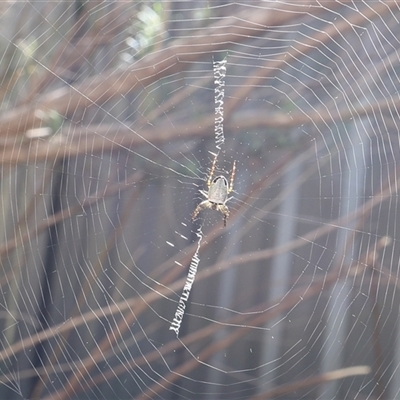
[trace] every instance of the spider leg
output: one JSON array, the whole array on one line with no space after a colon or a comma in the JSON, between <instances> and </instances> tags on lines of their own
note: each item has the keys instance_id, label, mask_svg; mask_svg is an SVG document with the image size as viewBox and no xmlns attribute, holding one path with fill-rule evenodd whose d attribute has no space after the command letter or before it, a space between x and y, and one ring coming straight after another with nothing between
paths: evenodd
<instances>
[{"instance_id":1,"label":"spider leg","mask_svg":"<svg viewBox=\"0 0 400 400\"><path fill-rule=\"evenodd\" d=\"M214 158L210 172L210 174L207 182L207 186L210 187L211 185L212 180L214 172L216 167L216 163L218 155L219 154L215 154L215 158Z\"/></svg>"},{"instance_id":2,"label":"spider leg","mask_svg":"<svg viewBox=\"0 0 400 400\"><path fill-rule=\"evenodd\" d=\"M207 192L203 190L199 190L199 191L203 196L207 198L208 197L208 193Z\"/></svg>"},{"instance_id":3,"label":"spider leg","mask_svg":"<svg viewBox=\"0 0 400 400\"><path fill-rule=\"evenodd\" d=\"M223 214L224 218L224 227L226 227L227 218L229 217L229 210L227 206L223 204L219 204L221 205L217 205L217 210L221 212Z\"/></svg>"},{"instance_id":4,"label":"spider leg","mask_svg":"<svg viewBox=\"0 0 400 400\"><path fill-rule=\"evenodd\" d=\"M236 167L236 159L233 164L230 178L230 182L228 190L227 194L228 193L232 192L233 188L233 184L235 175Z\"/></svg>"},{"instance_id":5,"label":"spider leg","mask_svg":"<svg viewBox=\"0 0 400 400\"><path fill-rule=\"evenodd\" d=\"M208 200L204 200L206 201L201 202L196 208L192 214L192 222L202 210L207 208L211 208L212 204Z\"/></svg>"},{"instance_id":6,"label":"spider leg","mask_svg":"<svg viewBox=\"0 0 400 400\"><path fill-rule=\"evenodd\" d=\"M235 197L233 196L230 197L225 200L225 203L233 199Z\"/></svg>"}]
</instances>

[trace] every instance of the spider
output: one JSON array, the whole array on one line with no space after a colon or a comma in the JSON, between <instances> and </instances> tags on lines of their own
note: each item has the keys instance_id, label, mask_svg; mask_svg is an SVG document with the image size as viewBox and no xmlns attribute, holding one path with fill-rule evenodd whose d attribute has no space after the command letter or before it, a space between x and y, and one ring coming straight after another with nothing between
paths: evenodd
<instances>
[{"instance_id":1,"label":"spider","mask_svg":"<svg viewBox=\"0 0 400 400\"><path fill-rule=\"evenodd\" d=\"M227 196L233 189L233 184L236 168L236 161L234 161L231 172L229 186L228 181L223 175L218 176L213 179L214 172L216 167L217 158L218 154L216 154L212 164L211 170L207 182L208 191L200 190L201 194L206 197L206 200L202 201L196 208L192 214L192 221L196 218L200 211L204 209L209 208L216 210L222 213L224 217L224 227L226 227L226 222L229 215L229 210L226 203L233 198Z\"/></svg>"}]
</instances>

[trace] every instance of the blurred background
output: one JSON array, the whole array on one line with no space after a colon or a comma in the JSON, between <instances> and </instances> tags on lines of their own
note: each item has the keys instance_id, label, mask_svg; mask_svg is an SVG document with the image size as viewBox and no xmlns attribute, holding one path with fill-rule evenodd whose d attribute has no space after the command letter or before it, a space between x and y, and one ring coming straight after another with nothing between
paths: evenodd
<instances>
[{"instance_id":1,"label":"blurred background","mask_svg":"<svg viewBox=\"0 0 400 400\"><path fill-rule=\"evenodd\" d=\"M333 399L400 399L399 262L400 241L398 225L399 146L400 7L396 1L250 1L241 3L224 1L9 1L0 4L0 250L1 264L0 287L0 397L6 399ZM216 148L214 62L226 59L223 104L224 143L219 152L214 176L230 176L234 161L236 167L226 229L220 212L205 209L192 221L191 215L204 196ZM193 259L198 267L177 338L170 328Z\"/></svg>"}]
</instances>

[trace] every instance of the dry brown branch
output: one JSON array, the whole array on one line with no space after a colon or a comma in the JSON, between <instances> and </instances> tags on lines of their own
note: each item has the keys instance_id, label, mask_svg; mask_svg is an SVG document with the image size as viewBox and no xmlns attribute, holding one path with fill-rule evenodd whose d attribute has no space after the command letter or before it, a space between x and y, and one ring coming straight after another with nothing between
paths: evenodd
<instances>
[{"instance_id":1,"label":"dry brown branch","mask_svg":"<svg viewBox=\"0 0 400 400\"><path fill-rule=\"evenodd\" d=\"M213 122L213 116L203 118L202 124L177 124L172 127L163 126L162 130L163 134L159 135L159 128L142 128L140 136L136 135L131 127L110 125L90 126L86 128L78 127L68 127L53 140L26 140L16 144L14 140L8 140L0 145L0 164L8 164L12 165L48 161L90 153L94 154L119 147L129 150L133 150L142 145L146 145L150 142L154 146L176 139L187 139L201 136L214 135L210 127ZM262 115L258 112L246 112L238 113L225 124L225 129L234 131L240 121L241 130L262 128L288 128L310 123L319 124L325 124L340 120L345 121L356 116L361 117L378 111L382 112L387 111L396 112L400 107L400 100L394 100L389 103L385 98L375 103L355 106L352 110L345 108L337 112L328 112L325 107L306 115L299 113L289 115L282 113L278 113ZM85 141L80 140L84 134Z\"/></svg>"},{"instance_id":2,"label":"dry brown branch","mask_svg":"<svg viewBox=\"0 0 400 400\"><path fill-rule=\"evenodd\" d=\"M17 247L35 238L40 234L56 224L66 220L80 213L85 208L124 189L129 188L131 184L140 180L143 176L141 172L136 172L124 182L108 186L106 190L96 194L82 201L75 206L71 206L56 213L43 220L41 223L24 232L17 230L13 238L8 240L0 246L0 260L10 256ZM1 285L8 281L9 282L10 277L3 277ZM16 223L23 225L25 216L23 216L20 222Z\"/></svg>"},{"instance_id":3,"label":"dry brown branch","mask_svg":"<svg viewBox=\"0 0 400 400\"><path fill-rule=\"evenodd\" d=\"M225 110L227 121L233 112L238 106L261 81L275 73L286 65L290 65L293 60L299 56L303 56L313 50L333 40L338 36L343 36L356 25L361 25L366 21L372 18L377 14L384 15L392 8L397 7L396 2L388 2L386 3L375 3L374 7L368 6L364 7L362 11L355 13L348 18L332 24L327 24L325 28L309 39L305 39L301 42L296 44L296 47L292 47L286 52L273 61L268 60L263 67L259 68L255 71L255 75L247 79L245 83L238 88L231 98L226 101ZM336 8L342 6L341 2L336 2L330 5L330 9L334 10ZM324 11L324 7L317 11Z\"/></svg>"},{"instance_id":4,"label":"dry brown branch","mask_svg":"<svg viewBox=\"0 0 400 400\"><path fill-rule=\"evenodd\" d=\"M309 387L315 387L324 383L335 380L338 380L353 376L367 375L371 372L371 368L367 366L354 366L352 367L344 368L324 373L314 376L296 381L292 383L282 385L274 389L258 395L252 397L248 400L260 400L274 398L287 394L294 393L299 390Z\"/></svg>"},{"instance_id":5,"label":"dry brown branch","mask_svg":"<svg viewBox=\"0 0 400 400\"><path fill-rule=\"evenodd\" d=\"M100 106L103 102L117 95L126 94L138 85L140 88L158 80L166 75L180 71L187 66L187 62L194 62L203 56L219 49L227 47L227 43L238 43L260 34L265 27L278 26L301 14L310 12L314 6L316 10L320 8L317 1L311 1L300 0L296 3L291 5L273 2L265 4L265 8L258 8L244 11L237 16L224 19L207 28L206 33L203 28L194 33L187 39L177 39L161 50L147 55L132 67L122 70L107 72L89 79L73 87L67 87L59 89L38 98L34 105L19 107L4 114L0 119L0 136L7 137L23 134L26 130L40 126L41 120L35 114L35 109L56 110L61 115L67 117L81 109L94 105Z\"/></svg>"}]
</instances>

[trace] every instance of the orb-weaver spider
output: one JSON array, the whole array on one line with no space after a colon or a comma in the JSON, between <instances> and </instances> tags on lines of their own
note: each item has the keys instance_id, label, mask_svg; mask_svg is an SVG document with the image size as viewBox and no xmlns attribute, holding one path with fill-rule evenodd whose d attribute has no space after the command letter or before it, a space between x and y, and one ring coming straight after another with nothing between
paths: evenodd
<instances>
[{"instance_id":1,"label":"orb-weaver spider","mask_svg":"<svg viewBox=\"0 0 400 400\"><path fill-rule=\"evenodd\" d=\"M236 168L236 161L234 161L230 177L229 186L228 181L223 175L218 176L213 179L213 176L215 171L218 154L216 154L212 164L211 170L207 182L208 191L200 190L201 194L206 197L206 200L202 201L196 208L192 214L192 221L196 218L200 211L204 209L209 208L216 210L222 213L224 217L224 227L226 227L226 222L229 215L229 210L226 203L233 198L227 195L233 191L233 184Z\"/></svg>"}]
</instances>

